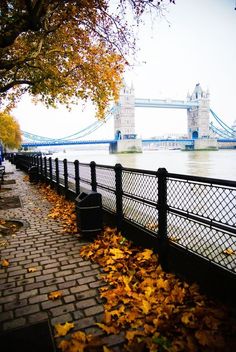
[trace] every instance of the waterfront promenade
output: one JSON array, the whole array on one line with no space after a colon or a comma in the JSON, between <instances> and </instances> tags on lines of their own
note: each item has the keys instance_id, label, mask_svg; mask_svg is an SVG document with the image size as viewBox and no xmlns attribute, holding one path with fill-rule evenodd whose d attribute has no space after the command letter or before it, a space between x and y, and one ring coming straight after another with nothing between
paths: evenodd
<instances>
[{"instance_id":1,"label":"waterfront promenade","mask_svg":"<svg viewBox=\"0 0 236 352\"><path fill-rule=\"evenodd\" d=\"M73 322L75 326L72 332L80 330L97 335L102 335L102 331L97 327L96 322L101 322L103 314L103 307L98 290L103 284L99 278L101 270L98 265L82 259L79 253L81 246L87 242L81 239L79 235L71 235L64 233L62 224L58 221L46 217L52 205L38 192L36 186L24 181L25 174L17 169L6 160L5 165L7 174L5 178L7 184L3 186L0 195L3 201L7 197L16 201L7 203L5 209L0 209L0 219L21 221L25 225L14 235L5 237L7 244L0 247L1 260L6 259L9 263L9 267L0 267L0 333L16 328L20 328L43 321L48 320L53 330L53 325L57 323ZM122 336L109 335L104 337L103 341L115 351L121 351L119 345L123 340ZM54 291L62 291L62 297L55 300L48 300L48 294ZM35 271L31 272L32 267Z\"/></svg>"}]
</instances>

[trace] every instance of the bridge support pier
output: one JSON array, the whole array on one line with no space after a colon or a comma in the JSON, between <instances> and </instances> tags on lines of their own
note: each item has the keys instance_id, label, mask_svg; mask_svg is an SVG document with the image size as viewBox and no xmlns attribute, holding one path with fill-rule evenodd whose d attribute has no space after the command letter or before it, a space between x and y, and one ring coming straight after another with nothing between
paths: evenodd
<instances>
[{"instance_id":1,"label":"bridge support pier","mask_svg":"<svg viewBox=\"0 0 236 352\"><path fill-rule=\"evenodd\" d=\"M109 152L114 154L117 153L142 153L142 140L140 139L124 139L122 140L118 140L115 142L110 144L109 147Z\"/></svg>"},{"instance_id":2,"label":"bridge support pier","mask_svg":"<svg viewBox=\"0 0 236 352\"><path fill-rule=\"evenodd\" d=\"M218 144L217 139L212 138L209 138L205 139L198 139L194 140L194 150L218 150Z\"/></svg>"}]
</instances>

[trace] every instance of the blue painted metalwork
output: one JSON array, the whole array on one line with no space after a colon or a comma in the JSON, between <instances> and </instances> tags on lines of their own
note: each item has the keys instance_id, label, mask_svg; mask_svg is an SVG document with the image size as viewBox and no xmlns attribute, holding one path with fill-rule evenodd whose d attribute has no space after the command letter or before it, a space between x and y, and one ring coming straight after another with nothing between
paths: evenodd
<instances>
[{"instance_id":1,"label":"blue painted metalwork","mask_svg":"<svg viewBox=\"0 0 236 352\"><path fill-rule=\"evenodd\" d=\"M22 147L30 147L49 146L55 146L74 145L78 145L97 144L112 144L118 142L115 140L89 140L85 141L77 140L74 141L70 140L68 141L64 140L48 140L50 141L45 140L47 141L24 142L22 143Z\"/></svg>"}]
</instances>

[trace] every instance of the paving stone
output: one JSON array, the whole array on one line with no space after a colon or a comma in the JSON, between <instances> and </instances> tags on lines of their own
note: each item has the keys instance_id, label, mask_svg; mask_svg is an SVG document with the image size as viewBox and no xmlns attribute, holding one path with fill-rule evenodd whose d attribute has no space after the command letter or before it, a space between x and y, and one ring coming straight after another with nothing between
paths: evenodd
<instances>
[{"instance_id":1,"label":"paving stone","mask_svg":"<svg viewBox=\"0 0 236 352\"><path fill-rule=\"evenodd\" d=\"M78 319L75 323L76 330L77 328L78 330L83 329L96 325L96 319L95 321L94 317L89 317L80 319Z\"/></svg>"},{"instance_id":2,"label":"paving stone","mask_svg":"<svg viewBox=\"0 0 236 352\"><path fill-rule=\"evenodd\" d=\"M26 325L26 319L22 317L21 318L15 319L4 323L3 326L3 330L14 329L14 328L18 328L23 326Z\"/></svg>"},{"instance_id":3,"label":"paving stone","mask_svg":"<svg viewBox=\"0 0 236 352\"><path fill-rule=\"evenodd\" d=\"M55 307L62 305L63 303L61 299L58 299L54 301L50 300L46 301L42 303L41 304L43 310L49 309Z\"/></svg>"},{"instance_id":4,"label":"paving stone","mask_svg":"<svg viewBox=\"0 0 236 352\"><path fill-rule=\"evenodd\" d=\"M94 281L97 279L93 276L89 276L89 277L82 278L78 280L78 284L81 285L86 284L84 283L89 283Z\"/></svg>"},{"instance_id":5,"label":"paving stone","mask_svg":"<svg viewBox=\"0 0 236 352\"><path fill-rule=\"evenodd\" d=\"M7 311L17 308L27 305L27 300L25 299L21 299L8 303L4 304L4 310Z\"/></svg>"},{"instance_id":6,"label":"paving stone","mask_svg":"<svg viewBox=\"0 0 236 352\"><path fill-rule=\"evenodd\" d=\"M48 297L47 294L40 294L42 295L37 295L33 297L29 298L29 304L37 303L46 301L47 299L48 301Z\"/></svg>"},{"instance_id":7,"label":"paving stone","mask_svg":"<svg viewBox=\"0 0 236 352\"><path fill-rule=\"evenodd\" d=\"M74 308L74 304L70 303L71 304L65 304L61 306L54 308L50 309L50 312L53 314L51 315L55 317L61 315L62 315L69 312L74 311L75 307Z\"/></svg>"},{"instance_id":8,"label":"paving stone","mask_svg":"<svg viewBox=\"0 0 236 352\"><path fill-rule=\"evenodd\" d=\"M43 312L39 312L28 316L28 320L30 324L37 323L39 323L40 322L48 319L48 313L44 311Z\"/></svg>"},{"instance_id":9,"label":"paving stone","mask_svg":"<svg viewBox=\"0 0 236 352\"><path fill-rule=\"evenodd\" d=\"M18 317L26 315L35 313L39 311L40 311L40 307L39 304L30 304L32 305L28 305L24 307L16 309L15 312L15 316Z\"/></svg>"},{"instance_id":10,"label":"paving stone","mask_svg":"<svg viewBox=\"0 0 236 352\"><path fill-rule=\"evenodd\" d=\"M51 319L51 325L54 326L54 325L59 323L63 324L67 322L71 322L73 321L73 317L72 314L68 313L66 314L65 314L55 317Z\"/></svg>"},{"instance_id":11,"label":"paving stone","mask_svg":"<svg viewBox=\"0 0 236 352\"><path fill-rule=\"evenodd\" d=\"M96 300L92 298L88 299L85 299L81 301L76 303L76 308L79 309L83 309L96 305Z\"/></svg>"},{"instance_id":12,"label":"paving stone","mask_svg":"<svg viewBox=\"0 0 236 352\"><path fill-rule=\"evenodd\" d=\"M88 316L92 316L93 314L93 316L100 313L104 311L104 309L102 305L95 305L92 307L88 308L84 310L85 315Z\"/></svg>"},{"instance_id":13,"label":"paving stone","mask_svg":"<svg viewBox=\"0 0 236 352\"><path fill-rule=\"evenodd\" d=\"M1 322L13 319L13 311L6 311L8 312L4 312L0 314L0 322Z\"/></svg>"},{"instance_id":14,"label":"paving stone","mask_svg":"<svg viewBox=\"0 0 236 352\"><path fill-rule=\"evenodd\" d=\"M71 293L79 293L85 291L89 289L89 286L85 284L86 285L79 285L75 286L70 289Z\"/></svg>"}]
</instances>

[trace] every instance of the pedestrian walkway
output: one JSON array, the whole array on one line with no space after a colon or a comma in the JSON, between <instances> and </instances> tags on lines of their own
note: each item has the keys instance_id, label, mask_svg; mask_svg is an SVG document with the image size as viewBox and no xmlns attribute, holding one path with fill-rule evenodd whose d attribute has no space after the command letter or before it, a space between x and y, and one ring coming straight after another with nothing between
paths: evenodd
<instances>
[{"instance_id":1,"label":"pedestrian walkway","mask_svg":"<svg viewBox=\"0 0 236 352\"><path fill-rule=\"evenodd\" d=\"M59 221L47 218L51 205L37 190L36 186L24 181L25 174L17 169L6 160L4 163L7 175L4 179L9 181L2 189L0 195L2 199L6 197L21 200L15 203L17 207L0 210L0 219L21 221L24 225L15 235L6 237L7 245L0 248L1 258L9 261L9 266L0 268L0 332L22 327L48 319L52 327L57 323L73 322L75 326L72 332L80 330L90 333L101 335L101 330L97 327L96 322L101 322L103 314L103 306L97 289L104 284L99 280L100 269L98 265L82 259L79 253L81 248L86 242L77 235L64 234L62 225ZM118 346L122 341L122 337L113 335L106 338L108 344L116 351L121 350ZM55 300L48 300L48 294L54 291L62 291L62 297ZM9 188L5 192L3 188ZM34 268L34 272L29 268Z\"/></svg>"}]
</instances>

